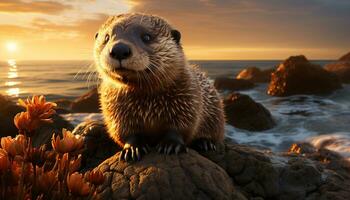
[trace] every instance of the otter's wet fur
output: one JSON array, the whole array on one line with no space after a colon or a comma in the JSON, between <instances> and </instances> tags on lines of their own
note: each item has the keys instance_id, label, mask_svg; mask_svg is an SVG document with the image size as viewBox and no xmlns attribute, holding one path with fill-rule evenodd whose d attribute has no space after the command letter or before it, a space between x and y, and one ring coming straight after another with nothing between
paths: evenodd
<instances>
[{"instance_id":1,"label":"otter's wet fur","mask_svg":"<svg viewBox=\"0 0 350 200\"><path fill-rule=\"evenodd\" d=\"M214 143L224 140L224 118L223 105L218 93L205 74L200 71L198 67L189 64L184 54L180 41L180 33L165 20L157 16L137 13L131 13L111 17L105 22L97 33L94 52L96 65L101 77L100 96L101 106L109 134L125 151L121 158L127 160L129 155L133 157L140 151L147 152L146 146L158 145L158 150L167 153L177 153L189 145L196 146L201 150L215 149ZM131 52L129 57L118 60L111 58L111 49L122 42Z\"/></svg>"}]
</instances>

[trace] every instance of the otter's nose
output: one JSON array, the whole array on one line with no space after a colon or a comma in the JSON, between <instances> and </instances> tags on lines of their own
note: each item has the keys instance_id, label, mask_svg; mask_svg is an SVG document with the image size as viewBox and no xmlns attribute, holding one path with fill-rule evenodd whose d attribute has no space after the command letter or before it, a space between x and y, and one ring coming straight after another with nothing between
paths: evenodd
<instances>
[{"instance_id":1,"label":"otter's nose","mask_svg":"<svg viewBox=\"0 0 350 200\"><path fill-rule=\"evenodd\" d=\"M127 58L131 56L131 50L128 45L125 44L120 42L116 44L115 44L110 51L110 56L115 59L122 60Z\"/></svg>"}]
</instances>

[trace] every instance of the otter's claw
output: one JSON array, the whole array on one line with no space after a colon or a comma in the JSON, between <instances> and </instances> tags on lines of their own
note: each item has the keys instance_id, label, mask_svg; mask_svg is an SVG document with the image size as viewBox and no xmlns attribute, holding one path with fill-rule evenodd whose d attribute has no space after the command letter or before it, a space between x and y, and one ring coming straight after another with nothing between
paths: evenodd
<instances>
[{"instance_id":1,"label":"otter's claw","mask_svg":"<svg viewBox=\"0 0 350 200\"><path fill-rule=\"evenodd\" d=\"M187 152L187 149L183 140L181 136L175 132L169 132L168 134L164 136L163 140L158 144L156 148L158 152L158 153L162 153L167 155L174 154L178 154L182 152Z\"/></svg>"},{"instance_id":2,"label":"otter's claw","mask_svg":"<svg viewBox=\"0 0 350 200\"><path fill-rule=\"evenodd\" d=\"M196 150L199 151L205 151L203 152L212 151L216 151L216 146L212 140L204 138L199 138L201 139L198 139L192 142L192 143L191 147Z\"/></svg>"},{"instance_id":3,"label":"otter's claw","mask_svg":"<svg viewBox=\"0 0 350 200\"><path fill-rule=\"evenodd\" d=\"M119 156L119 160L125 160L126 162L131 161L137 161L141 160L141 157L149 152L149 146L143 144L137 136L133 136L129 138L128 138Z\"/></svg>"},{"instance_id":4,"label":"otter's claw","mask_svg":"<svg viewBox=\"0 0 350 200\"><path fill-rule=\"evenodd\" d=\"M149 147L147 146L133 146L127 143L124 146L124 147L119 156L119 160L125 160L126 162L133 161L140 161L142 156L148 153L149 151Z\"/></svg>"}]
</instances>

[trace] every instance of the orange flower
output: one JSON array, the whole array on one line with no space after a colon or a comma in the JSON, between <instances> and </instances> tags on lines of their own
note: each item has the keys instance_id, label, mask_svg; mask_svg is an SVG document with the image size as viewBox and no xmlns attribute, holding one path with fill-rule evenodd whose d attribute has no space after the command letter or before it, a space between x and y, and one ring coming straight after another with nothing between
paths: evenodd
<instances>
[{"instance_id":1,"label":"orange flower","mask_svg":"<svg viewBox=\"0 0 350 200\"><path fill-rule=\"evenodd\" d=\"M18 184L20 177L22 177L24 178L24 182L29 182L33 180L33 168L32 164L30 164L24 161L24 158L20 156L16 156L14 159L14 160L11 165L11 167L12 177L11 175L12 181L11 181L14 185Z\"/></svg>"},{"instance_id":2,"label":"orange flower","mask_svg":"<svg viewBox=\"0 0 350 200\"><path fill-rule=\"evenodd\" d=\"M69 164L69 172L72 173L78 171L81 166L81 159L82 161L81 153L78 157L78 158L71 160Z\"/></svg>"},{"instance_id":3,"label":"orange flower","mask_svg":"<svg viewBox=\"0 0 350 200\"><path fill-rule=\"evenodd\" d=\"M69 155L68 153L64 153L61 159L60 159L58 163L59 171L64 174L64 173L67 169L69 173L77 172L76 171L80 169L81 163L81 155L77 156L79 157L71 160L69 159Z\"/></svg>"},{"instance_id":4,"label":"orange flower","mask_svg":"<svg viewBox=\"0 0 350 200\"><path fill-rule=\"evenodd\" d=\"M15 137L17 138L13 138L9 136L1 138L1 147L8 152L8 154L12 156L21 155L23 156L28 145L26 137L23 135L20 134Z\"/></svg>"},{"instance_id":5,"label":"orange flower","mask_svg":"<svg viewBox=\"0 0 350 200\"><path fill-rule=\"evenodd\" d=\"M39 147L40 148L34 147L30 148L28 152L28 160L34 164L35 165L41 166L43 165L45 161L46 149L46 145L43 145Z\"/></svg>"},{"instance_id":6,"label":"orange flower","mask_svg":"<svg viewBox=\"0 0 350 200\"><path fill-rule=\"evenodd\" d=\"M63 132L63 137L61 140L60 136L55 137L55 135L52 136L52 146L55 151L62 154L65 153L74 153L78 154L79 153L83 150L84 142L83 138L78 135L75 135L65 129L63 129L62 134Z\"/></svg>"},{"instance_id":7,"label":"orange flower","mask_svg":"<svg viewBox=\"0 0 350 200\"><path fill-rule=\"evenodd\" d=\"M20 99L18 100L18 104L26 108L26 109L28 113L31 118L39 118L45 121L46 121L53 122L51 121L53 120L49 119L52 115L56 113L54 109L57 105L54 103L50 102L46 102L46 100L44 96L33 96L32 99L28 99L24 101L25 100Z\"/></svg>"},{"instance_id":8,"label":"orange flower","mask_svg":"<svg viewBox=\"0 0 350 200\"><path fill-rule=\"evenodd\" d=\"M3 149L0 149L0 173L3 172L5 172L9 167L10 162L8 156L7 152Z\"/></svg>"},{"instance_id":9,"label":"orange flower","mask_svg":"<svg viewBox=\"0 0 350 200\"><path fill-rule=\"evenodd\" d=\"M100 185L104 183L105 178L102 172L98 170L94 170L90 172L86 172L85 174L86 180L96 186Z\"/></svg>"},{"instance_id":10,"label":"orange flower","mask_svg":"<svg viewBox=\"0 0 350 200\"><path fill-rule=\"evenodd\" d=\"M83 175L77 172L75 172L67 177L67 185L69 190L73 195L78 196L85 196L89 195L90 189L90 187L88 183L84 182Z\"/></svg>"},{"instance_id":11,"label":"orange flower","mask_svg":"<svg viewBox=\"0 0 350 200\"><path fill-rule=\"evenodd\" d=\"M54 109L57 105L55 103L47 102L46 101L44 96L33 96L31 100L29 98L25 101L21 99L17 100L20 102L18 104L26 108L26 112L22 112L17 114L14 119L14 122L16 126L20 131L21 132L25 131L27 133L31 133L41 125L41 124L46 123L52 123L52 119L50 117L54 114L56 113Z\"/></svg>"},{"instance_id":12,"label":"orange flower","mask_svg":"<svg viewBox=\"0 0 350 200\"><path fill-rule=\"evenodd\" d=\"M36 185L38 190L42 192L46 192L50 190L50 188L51 188L56 184L57 180L55 172L53 171L44 172L43 168L37 168L37 185Z\"/></svg>"}]
</instances>

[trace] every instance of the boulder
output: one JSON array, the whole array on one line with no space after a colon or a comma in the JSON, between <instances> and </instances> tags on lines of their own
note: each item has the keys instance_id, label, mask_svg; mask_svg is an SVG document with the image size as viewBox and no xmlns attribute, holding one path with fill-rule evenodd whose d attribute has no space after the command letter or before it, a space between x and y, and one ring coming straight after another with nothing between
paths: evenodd
<instances>
[{"instance_id":1,"label":"boulder","mask_svg":"<svg viewBox=\"0 0 350 200\"><path fill-rule=\"evenodd\" d=\"M340 81L336 75L323 69L321 66L310 63L306 58L307 57L300 55L302 56L294 56L290 57L282 63L279 66L276 71L272 73L271 80L268 89L267 94L274 96L287 96L301 94L313 94L317 95L322 94L327 94L342 87Z\"/></svg>"},{"instance_id":2,"label":"boulder","mask_svg":"<svg viewBox=\"0 0 350 200\"><path fill-rule=\"evenodd\" d=\"M141 161L130 163L119 161L119 152L101 163L97 168L103 172L106 178L105 183L98 188L97 193L101 199L256 199L279 199L283 200L298 199L316 200L321 199L347 199L350 194L350 163L334 153L324 149L316 149L310 145L299 146L301 149L299 153L290 152L278 154L257 150L249 146L237 144L228 139L222 143L217 144L217 150L204 153L198 153L194 150L176 155L163 155L156 153L152 148L150 154L145 155ZM91 131L95 137L108 139L103 136L99 137L98 134L107 135L101 127ZM83 134L90 135L90 129L81 125L80 130L85 130ZM110 151L106 148L101 148L100 151ZM93 151L98 154L102 152Z\"/></svg>"},{"instance_id":3,"label":"boulder","mask_svg":"<svg viewBox=\"0 0 350 200\"><path fill-rule=\"evenodd\" d=\"M43 144L48 144L46 145L51 146L51 139L53 134L62 136L62 129L73 130L73 125L69 122L64 119L59 115L58 114L54 114L51 118L53 119L53 123L43 125L37 129L35 134L32 138L33 146L37 147Z\"/></svg>"},{"instance_id":4,"label":"boulder","mask_svg":"<svg viewBox=\"0 0 350 200\"><path fill-rule=\"evenodd\" d=\"M274 127L275 123L271 114L262 104L256 102L251 98L247 95L236 93L232 93L224 100L225 110L227 122L233 126L241 129L245 129L251 131L261 131L270 129Z\"/></svg>"},{"instance_id":5,"label":"boulder","mask_svg":"<svg viewBox=\"0 0 350 200\"><path fill-rule=\"evenodd\" d=\"M325 66L325 69L330 72L335 73L343 83L350 83L350 51L349 53L343 56L337 61L333 63L331 63Z\"/></svg>"},{"instance_id":6,"label":"boulder","mask_svg":"<svg viewBox=\"0 0 350 200\"><path fill-rule=\"evenodd\" d=\"M241 71L240 71L236 77L238 79L242 79L251 81L255 83L265 83L270 82L271 77L271 73L275 71L275 69L274 68L262 70L256 67L249 67L245 69Z\"/></svg>"},{"instance_id":7,"label":"boulder","mask_svg":"<svg viewBox=\"0 0 350 200\"><path fill-rule=\"evenodd\" d=\"M344 61L349 62L350 60L350 52L348 52L348 53L342 56L339 60L340 61Z\"/></svg>"},{"instance_id":8,"label":"boulder","mask_svg":"<svg viewBox=\"0 0 350 200\"><path fill-rule=\"evenodd\" d=\"M248 80L241 79L237 79L221 77L220 78L216 78L214 84L215 88L219 90L229 90L234 91L241 90L245 90L253 88L255 85L254 83Z\"/></svg>"},{"instance_id":9,"label":"boulder","mask_svg":"<svg viewBox=\"0 0 350 200\"><path fill-rule=\"evenodd\" d=\"M95 113L100 112L100 109L98 89L96 88L95 88L90 91L73 101L70 107L70 108L73 112L82 113Z\"/></svg>"},{"instance_id":10,"label":"boulder","mask_svg":"<svg viewBox=\"0 0 350 200\"><path fill-rule=\"evenodd\" d=\"M81 123L77 126L76 126L72 132L75 135L80 135L84 137L84 141L86 145L86 149L82 155L82 164L84 171L92 169L96 167L105 160L110 157L114 155L116 152L122 150L109 136L106 130L104 123L99 121L87 121Z\"/></svg>"},{"instance_id":11,"label":"boulder","mask_svg":"<svg viewBox=\"0 0 350 200\"><path fill-rule=\"evenodd\" d=\"M302 157L297 156L290 156L289 154L282 156L271 153L264 153L248 146L233 144L227 140L225 143L218 147L218 152L210 152L203 154L206 157L221 166L229 175L234 180L234 184L239 185L243 190L243 194L249 199L255 198L268 199L318 199L316 198L309 198L313 192L317 191L324 183L322 180L322 172L317 164L312 161Z\"/></svg>"},{"instance_id":12,"label":"boulder","mask_svg":"<svg viewBox=\"0 0 350 200\"><path fill-rule=\"evenodd\" d=\"M54 103L58 104L57 105L56 112L60 114L64 114L71 113L71 112L70 108L71 110L72 101L65 99L59 99L54 101Z\"/></svg>"},{"instance_id":13,"label":"boulder","mask_svg":"<svg viewBox=\"0 0 350 200\"><path fill-rule=\"evenodd\" d=\"M217 199L234 199L241 200L246 199L237 188L233 186L231 178L227 174L222 168L192 150L188 151L190 152L177 155L171 155L165 156L153 152L146 156L141 161L134 163L127 163L123 161L119 161L119 153L104 161L97 169L102 171L106 178L105 182L98 190L98 194L101 199L172 199L176 200Z\"/></svg>"}]
</instances>

